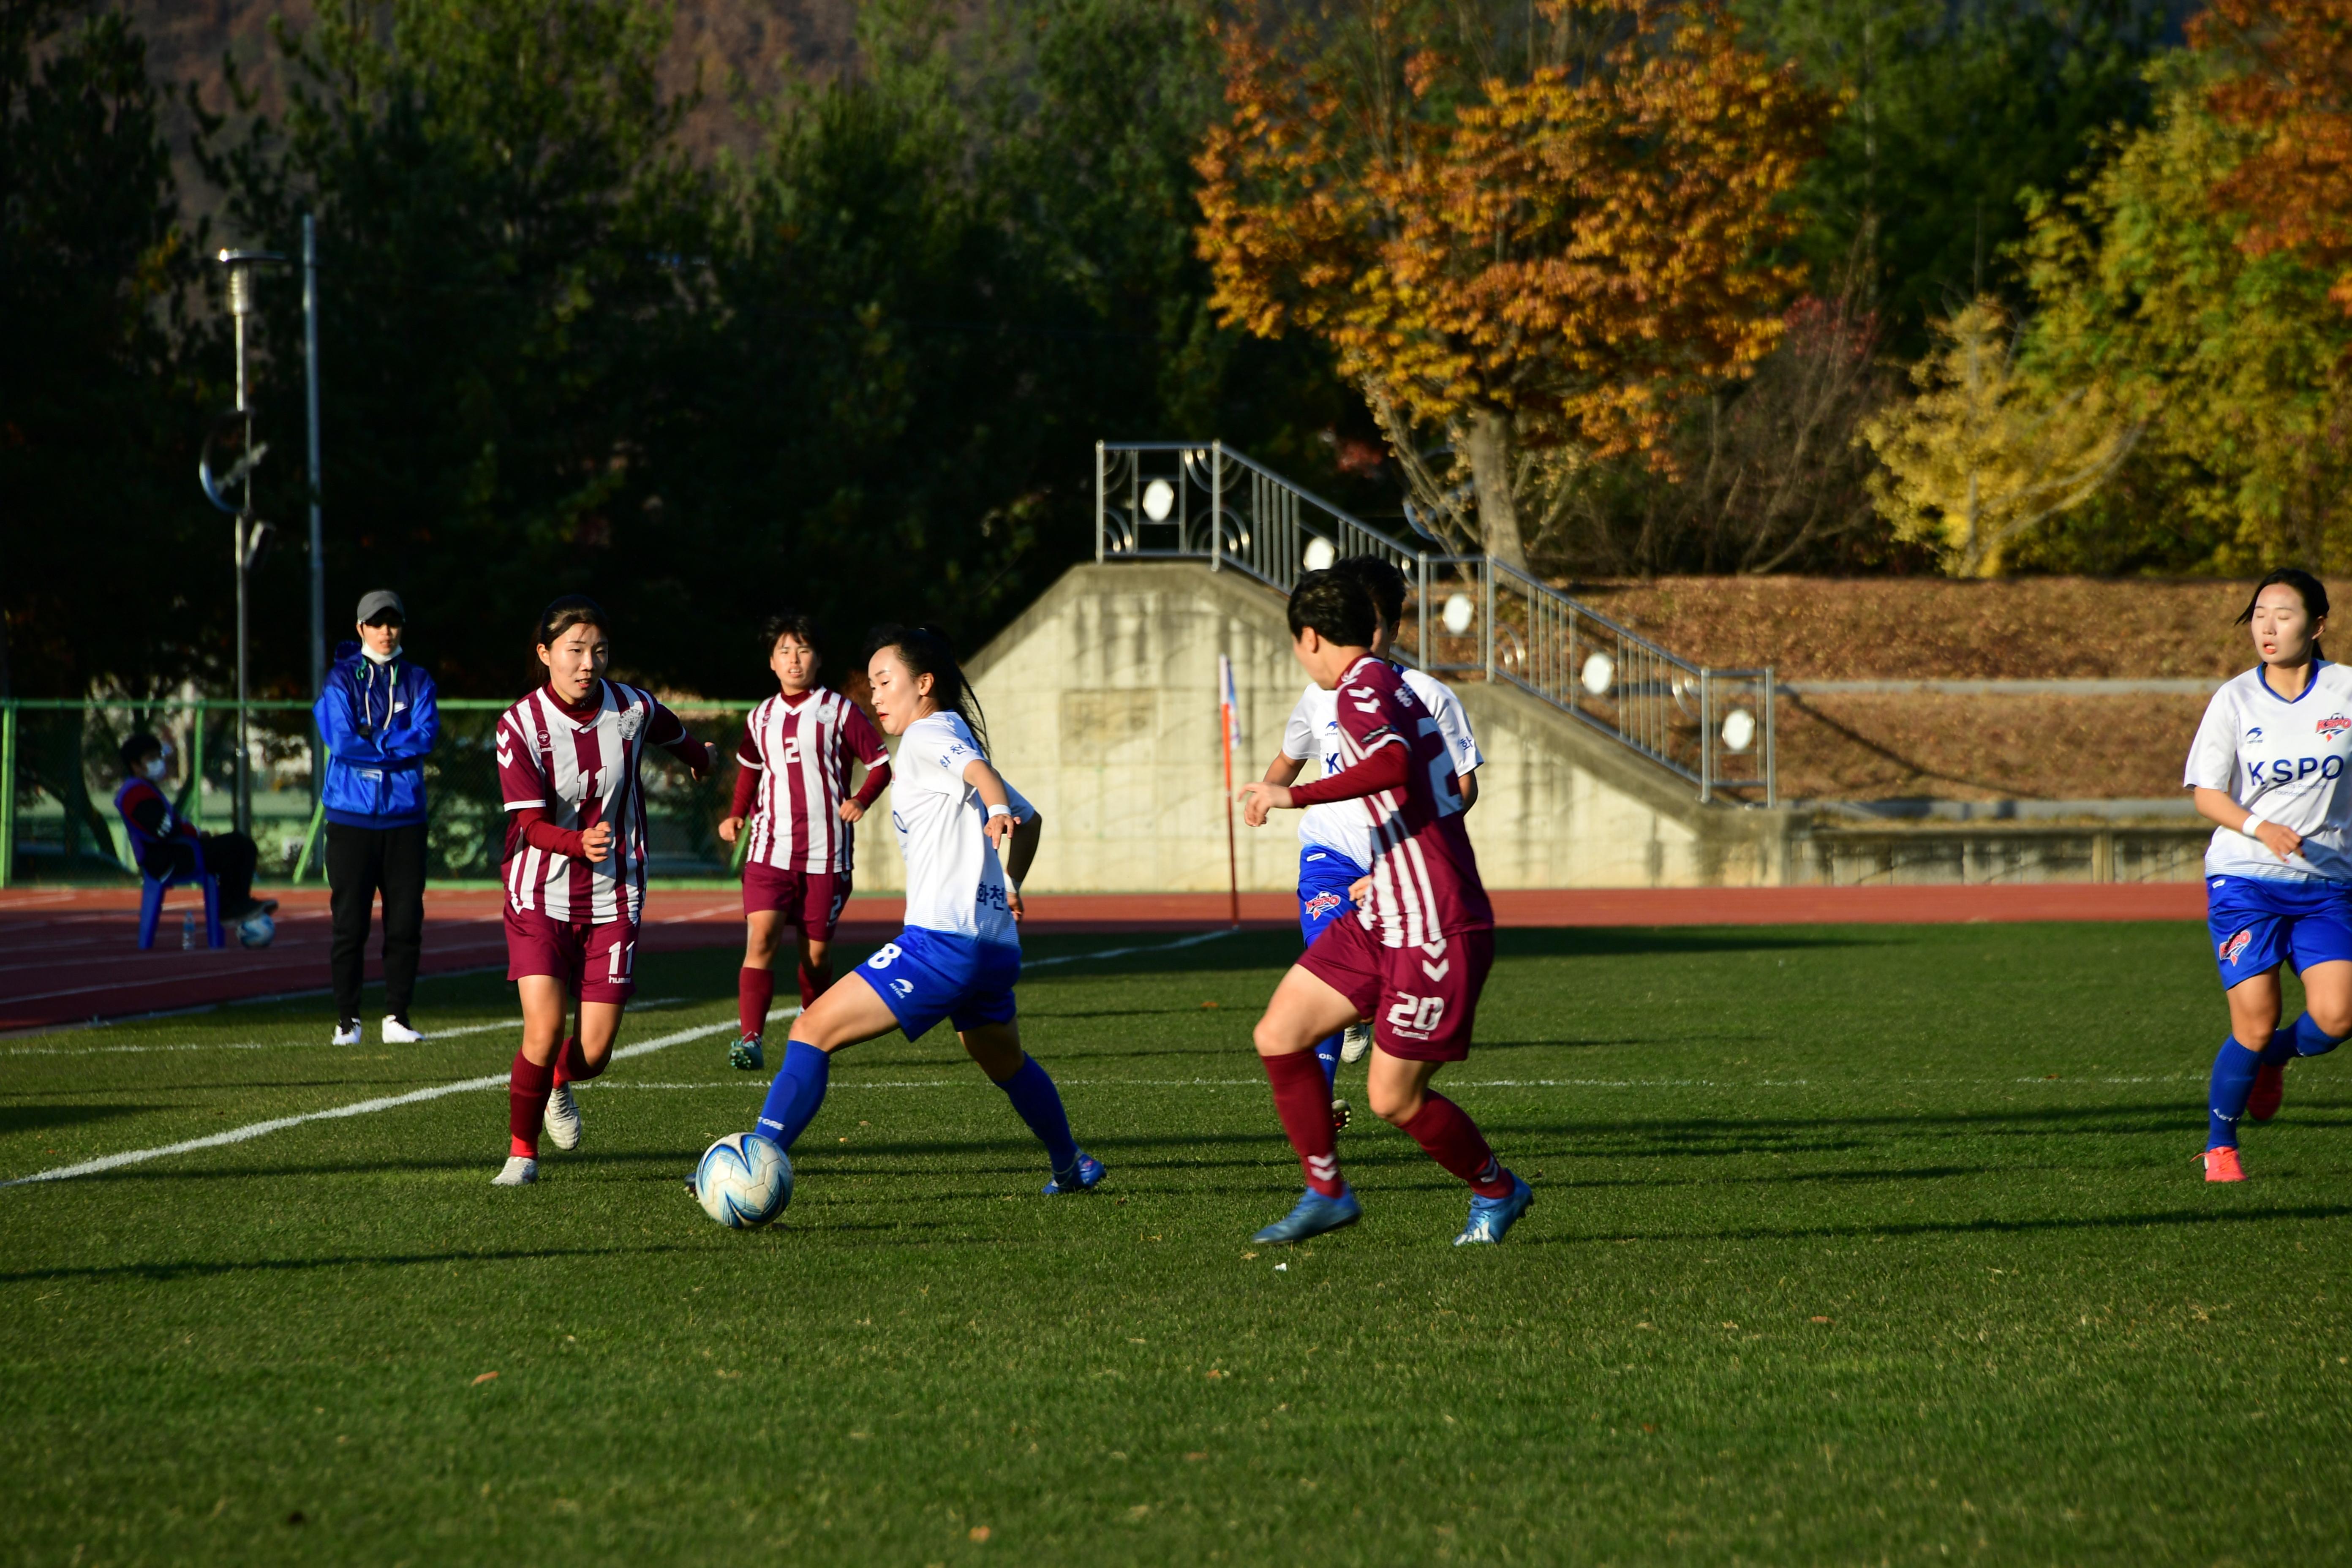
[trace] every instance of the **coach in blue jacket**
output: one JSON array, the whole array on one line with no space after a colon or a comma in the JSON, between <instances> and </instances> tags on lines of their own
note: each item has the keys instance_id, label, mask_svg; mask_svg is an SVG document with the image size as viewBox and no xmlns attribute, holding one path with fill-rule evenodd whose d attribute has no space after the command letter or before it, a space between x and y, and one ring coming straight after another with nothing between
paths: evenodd
<instances>
[{"instance_id":1,"label":"coach in blue jacket","mask_svg":"<svg viewBox=\"0 0 2352 1568\"><path fill-rule=\"evenodd\" d=\"M387 1043L409 1043L425 1037L407 1020L420 953L426 852L426 804L422 766L437 740L437 710L434 680L401 651L405 608L397 594L380 590L364 595L357 605L359 641L341 644L313 714L330 753L323 796L333 929L331 964L339 1020L334 1044L358 1044L362 1038L359 1010L373 905L380 889L383 905L383 965L387 1006L382 1035Z\"/></svg>"}]
</instances>

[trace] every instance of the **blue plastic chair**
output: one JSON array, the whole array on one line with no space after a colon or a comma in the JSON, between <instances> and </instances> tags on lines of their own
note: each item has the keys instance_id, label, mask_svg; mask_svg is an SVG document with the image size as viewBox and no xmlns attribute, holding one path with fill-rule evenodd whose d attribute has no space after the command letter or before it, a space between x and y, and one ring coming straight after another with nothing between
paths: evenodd
<instances>
[{"instance_id":1,"label":"blue plastic chair","mask_svg":"<svg viewBox=\"0 0 2352 1568\"><path fill-rule=\"evenodd\" d=\"M201 887L208 946L216 950L226 946L226 935L218 916L216 881L205 866L202 843L184 840L194 855L194 867L186 872L177 872L159 878L142 870L143 887L138 943L140 951L152 950L165 893L173 887L192 883ZM154 841L126 817L125 824L134 859L143 867Z\"/></svg>"}]
</instances>

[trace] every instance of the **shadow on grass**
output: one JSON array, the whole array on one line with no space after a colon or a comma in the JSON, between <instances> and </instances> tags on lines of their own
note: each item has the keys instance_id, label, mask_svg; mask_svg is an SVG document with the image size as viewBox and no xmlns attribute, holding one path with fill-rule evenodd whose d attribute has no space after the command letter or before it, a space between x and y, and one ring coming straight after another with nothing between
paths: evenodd
<instances>
[{"instance_id":1,"label":"shadow on grass","mask_svg":"<svg viewBox=\"0 0 2352 1568\"><path fill-rule=\"evenodd\" d=\"M164 1108L145 1105L79 1103L71 1104L0 1106L0 1135L28 1132L78 1125L152 1111Z\"/></svg>"},{"instance_id":2,"label":"shadow on grass","mask_svg":"<svg viewBox=\"0 0 2352 1568\"><path fill-rule=\"evenodd\" d=\"M698 1248L669 1245L651 1245L629 1247L464 1250L375 1256L339 1255L317 1258L208 1262L135 1263L99 1267L34 1269L0 1273L0 1285L75 1279L93 1280L121 1279L159 1283L252 1273L299 1272L337 1268L403 1268L458 1263L524 1262L698 1252Z\"/></svg>"},{"instance_id":3,"label":"shadow on grass","mask_svg":"<svg viewBox=\"0 0 2352 1568\"><path fill-rule=\"evenodd\" d=\"M1515 1237L1510 1245L1536 1246L1603 1242L1778 1241L1886 1238L1928 1236L1992 1234L2008 1235L2245 1224L2293 1220L2328 1220L2352 1215L2352 1204L2261 1209L2169 1211L2095 1216L2028 1219L1985 1218L1937 1222L1787 1227L1745 1226L1672 1231Z\"/></svg>"}]
</instances>

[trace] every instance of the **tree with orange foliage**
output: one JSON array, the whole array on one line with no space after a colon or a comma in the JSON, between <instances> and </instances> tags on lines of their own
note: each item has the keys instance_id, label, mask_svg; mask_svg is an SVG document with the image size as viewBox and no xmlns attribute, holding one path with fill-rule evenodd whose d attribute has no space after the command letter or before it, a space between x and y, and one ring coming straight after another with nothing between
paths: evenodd
<instances>
[{"instance_id":1,"label":"tree with orange foliage","mask_svg":"<svg viewBox=\"0 0 2352 1568\"><path fill-rule=\"evenodd\" d=\"M1277 27L1270 0L1248 0L1223 35L1228 119L1213 128L1201 154L1201 247L1224 321L1269 338L1297 328L1327 342L1381 422L1423 512L1459 545L1476 539L1493 558L1524 567L1518 500L1583 462L1640 450L1664 463L1662 440L1685 400L1746 374L1774 343L1798 273L1771 256L1796 229L1785 202L1832 106L1793 75L1739 47L1717 0L1538 0L1532 8L1498 0L1328 0L1321 12ZM1414 431L1443 429L1454 459L1444 474L1423 461Z\"/></svg>"},{"instance_id":2,"label":"tree with orange foliage","mask_svg":"<svg viewBox=\"0 0 2352 1568\"><path fill-rule=\"evenodd\" d=\"M2214 188L2215 201L2252 220L2238 242L2253 258L2291 250L2315 266L2341 270L2329 297L2352 315L2352 0L2218 0L2190 26L2191 42L2237 68L2210 89L2208 102L2221 119L2261 133L2263 143Z\"/></svg>"}]
</instances>

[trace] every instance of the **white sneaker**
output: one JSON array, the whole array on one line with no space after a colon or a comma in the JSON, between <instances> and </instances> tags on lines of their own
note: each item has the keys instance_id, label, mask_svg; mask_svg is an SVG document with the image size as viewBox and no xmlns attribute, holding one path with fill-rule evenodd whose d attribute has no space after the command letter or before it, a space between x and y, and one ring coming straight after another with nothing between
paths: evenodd
<instances>
[{"instance_id":1,"label":"white sneaker","mask_svg":"<svg viewBox=\"0 0 2352 1568\"><path fill-rule=\"evenodd\" d=\"M361 1026L355 1020L347 1025L339 1022L332 1035L331 1044L340 1047L359 1045L362 1038Z\"/></svg>"},{"instance_id":2,"label":"white sneaker","mask_svg":"<svg viewBox=\"0 0 2352 1568\"><path fill-rule=\"evenodd\" d=\"M512 1187L533 1184L536 1180L537 1162L533 1159L522 1156L509 1156L499 1175L493 1178L493 1184Z\"/></svg>"},{"instance_id":3,"label":"white sneaker","mask_svg":"<svg viewBox=\"0 0 2352 1568\"><path fill-rule=\"evenodd\" d=\"M1372 1044L1372 1030L1369 1025L1361 1022L1349 1026L1343 1032L1340 1059L1344 1064L1352 1064L1361 1061L1369 1052Z\"/></svg>"},{"instance_id":4,"label":"white sneaker","mask_svg":"<svg viewBox=\"0 0 2352 1568\"><path fill-rule=\"evenodd\" d=\"M582 1134L582 1121L569 1082L553 1087L543 1115L543 1128L558 1150L569 1152L579 1147Z\"/></svg>"},{"instance_id":5,"label":"white sneaker","mask_svg":"<svg viewBox=\"0 0 2352 1568\"><path fill-rule=\"evenodd\" d=\"M415 1043L425 1040L428 1037L422 1031L415 1029L395 1016L386 1015L383 1023L382 1037L384 1043Z\"/></svg>"}]
</instances>

